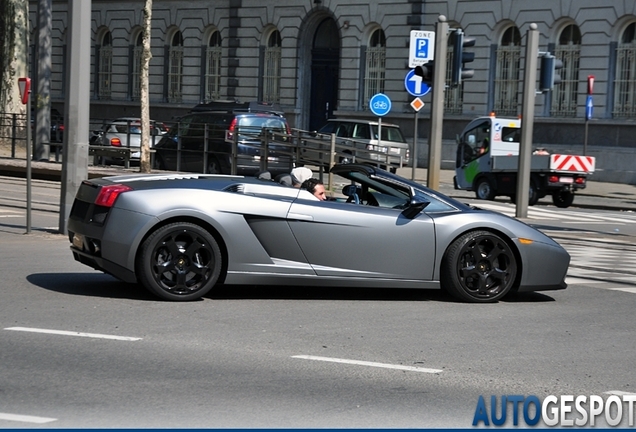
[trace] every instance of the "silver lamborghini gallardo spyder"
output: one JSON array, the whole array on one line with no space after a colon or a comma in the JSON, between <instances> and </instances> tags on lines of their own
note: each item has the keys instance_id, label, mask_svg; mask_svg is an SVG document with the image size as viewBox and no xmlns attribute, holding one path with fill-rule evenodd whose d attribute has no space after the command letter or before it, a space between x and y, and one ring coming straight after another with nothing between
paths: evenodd
<instances>
[{"instance_id":1,"label":"silver lamborghini gallardo spyder","mask_svg":"<svg viewBox=\"0 0 636 432\"><path fill-rule=\"evenodd\" d=\"M69 217L68 230L72 253L77 261L127 282L139 283L160 298L176 301L198 300L219 285L255 284L260 285L323 286L419 288L440 288L466 302L494 302L513 292L564 289L570 257L560 245L541 232L513 218L466 205L417 183L380 169L362 164L342 164L332 167L332 173L346 185L331 200L319 201L308 191L253 177L193 174L139 174L109 177L84 181L78 191Z\"/></svg>"}]
</instances>

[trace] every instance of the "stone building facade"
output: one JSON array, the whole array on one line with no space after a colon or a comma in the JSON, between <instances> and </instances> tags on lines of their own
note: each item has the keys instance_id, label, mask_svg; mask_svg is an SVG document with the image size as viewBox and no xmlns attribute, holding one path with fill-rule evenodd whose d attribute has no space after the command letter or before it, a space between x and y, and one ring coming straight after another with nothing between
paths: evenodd
<instances>
[{"instance_id":1,"label":"stone building facade","mask_svg":"<svg viewBox=\"0 0 636 432\"><path fill-rule=\"evenodd\" d=\"M594 124L589 129L589 146L634 147L636 111L636 2L621 0L479 0L153 0L150 76L151 117L168 120L188 111L194 104L215 99L264 100L280 103L294 128L315 129L329 116L372 117L367 105L370 96L380 91L390 97L394 105L386 120L398 123L413 137L412 97L405 90L404 79L407 72L411 29L433 30L440 14L446 16L451 28L462 28L466 35L475 39L474 77L456 89L446 90L444 137L451 139L469 119L492 111L513 116L520 114L526 33L531 23L536 23L540 32L540 51L550 51L563 60L562 82L552 93L536 96L535 142L575 146L582 143L588 76L594 76ZM102 118L139 114L138 62L141 37L143 0L92 0L92 55L85 63L91 74L91 118ZM67 1L53 1L51 98L54 106L64 103L66 49ZM421 111L419 137L427 137L430 94L422 98L427 106ZM36 2L31 1L31 24L36 27Z\"/></svg>"}]
</instances>

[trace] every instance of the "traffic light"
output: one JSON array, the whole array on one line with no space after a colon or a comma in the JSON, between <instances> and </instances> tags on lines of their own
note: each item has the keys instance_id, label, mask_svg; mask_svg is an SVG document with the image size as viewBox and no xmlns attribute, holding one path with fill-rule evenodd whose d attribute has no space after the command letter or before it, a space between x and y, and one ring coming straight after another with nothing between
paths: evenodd
<instances>
[{"instance_id":1,"label":"traffic light","mask_svg":"<svg viewBox=\"0 0 636 432\"><path fill-rule=\"evenodd\" d=\"M475 46L475 38L467 38L461 29L456 29L451 34L453 50L451 68L451 87L455 87L460 85L463 79L467 79L472 78L474 74L474 69L465 69L465 64L474 61L475 55L473 52L465 52L463 48Z\"/></svg>"},{"instance_id":2,"label":"traffic light","mask_svg":"<svg viewBox=\"0 0 636 432\"><path fill-rule=\"evenodd\" d=\"M540 66L539 89L542 92L547 92L552 90L555 85L561 83L561 77L557 70L563 69L563 62L550 53L548 52L541 55Z\"/></svg>"},{"instance_id":3,"label":"traffic light","mask_svg":"<svg viewBox=\"0 0 636 432\"><path fill-rule=\"evenodd\" d=\"M416 66L414 69L414 74L421 77L423 82L431 86L432 86L434 78L434 60L432 60L421 66Z\"/></svg>"}]
</instances>

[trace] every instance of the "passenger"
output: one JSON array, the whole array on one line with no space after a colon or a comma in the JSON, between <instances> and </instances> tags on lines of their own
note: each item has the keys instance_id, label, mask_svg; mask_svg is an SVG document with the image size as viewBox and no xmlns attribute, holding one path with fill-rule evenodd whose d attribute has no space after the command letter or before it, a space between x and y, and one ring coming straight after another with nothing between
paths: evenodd
<instances>
[{"instance_id":1,"label":"passenger","mask_svg":"<svg viewBox=\"0 0 636 432\"><path fill-rule=\"evenodd\" d=\"M300 188L304 181L305 181L313 177L313 172L309 168L303 167L298 167L291 170L292 183L293 187Z\"/></svg>"},{"instance_id":2,"label":"passenger","mask_svg":"<svg viewBox=\"0 0 636 432\"><path fill-rule=\"evenodd\" d=\"M300 187L303 189L305 189L311 193L317 198L322 201L327 199L326 195L326 191L323 183L318 179L312 178L308 178L310 179L305 180Z\"/></svg>"}]
</instances>

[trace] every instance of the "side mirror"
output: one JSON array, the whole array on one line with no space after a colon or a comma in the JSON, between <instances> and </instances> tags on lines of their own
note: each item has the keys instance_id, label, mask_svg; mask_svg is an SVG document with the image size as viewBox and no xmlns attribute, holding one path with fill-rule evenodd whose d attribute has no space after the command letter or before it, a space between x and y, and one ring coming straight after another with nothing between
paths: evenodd
<instances>
[{"instance_id":1,"label":"side mirror","mask_svg":"<svg viewBox=\"0 0 636 432\"><path fill-rule=\"evenodd\" d=\"M425 208L430 204L430 201L425 200L417 196L411 197L411 199L406 209L402 213L407 219L412 219L416 216Z\"/></svg>"}]
</instances>

